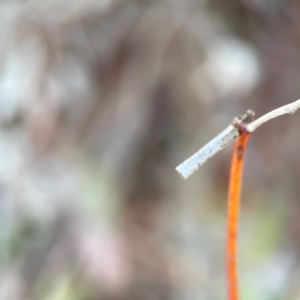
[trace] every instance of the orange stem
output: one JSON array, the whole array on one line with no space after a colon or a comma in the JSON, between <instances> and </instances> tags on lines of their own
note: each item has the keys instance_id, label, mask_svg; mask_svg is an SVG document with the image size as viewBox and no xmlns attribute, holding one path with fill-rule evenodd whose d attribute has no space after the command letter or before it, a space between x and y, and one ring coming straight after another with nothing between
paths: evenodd
<instances>
[{"instance_id":1,"label":"orange stem","mask_svg":"<svg viewBox=\"0 0 300 300\"><path fill-rule=\"evenodd\" d=\"M244 160L246 147L250 134L245 131L242 131L240 137L234 142L232 155L229 186L228 197L227 233L226 250L226 263L228 298L228 300L238 300L239 298L238 288L237 263L237 255L238 233L240 198L242 178Z\"/></svg>"}]
</instances>

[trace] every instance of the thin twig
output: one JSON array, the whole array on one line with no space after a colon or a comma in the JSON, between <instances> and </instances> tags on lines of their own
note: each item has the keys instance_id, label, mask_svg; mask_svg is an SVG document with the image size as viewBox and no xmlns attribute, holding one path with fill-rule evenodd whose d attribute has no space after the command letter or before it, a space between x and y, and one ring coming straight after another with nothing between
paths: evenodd
<instances>
[{"instance_id":1,"label":"thin twig","mask_svg":"<svg viewBox=\"0 0 300 300\"><path fill-rule=\"evenodd\" d=\"M248 116L249 118L249 110L243 117L238 117L234 119L233 123L212 140L208 143L192 156L185 161L183 163L176 167L176 169L181 176L186 179L191 175L202 165L210 158L230 144L239 136L239 132L237 129L236 122L240 122L244 118ZM296 110L300 109L300 100L298 100L289 104L276 109L264 115L258 119L252 122L248 122L248 120L244 120L245 126L247 132L251 133L266 122L272 119L285 114L294 114Z\"/></svg>"},{"instance_id":2,"label":"thin twig","mask_svg":"<svg viewBox=\"0 0 300 300\"><path fill-rule=\"evenodd\" d=\"M296 101L276 109L264 115L258 119L254 121L246 126L246 131L250 133L255 131L255 130L266 122L272 119L285 114L294 114L300 107L300 100L298 100Z\"/></svg>"}]
</instances>

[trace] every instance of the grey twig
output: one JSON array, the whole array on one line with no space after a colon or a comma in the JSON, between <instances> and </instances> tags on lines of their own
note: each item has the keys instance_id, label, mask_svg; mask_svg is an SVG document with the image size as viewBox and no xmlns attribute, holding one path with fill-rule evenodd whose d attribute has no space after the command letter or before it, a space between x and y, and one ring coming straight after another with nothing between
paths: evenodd
<instances>
[{"instance_id":1,"label":"grey twig","mask_svg":"<svg viewBox=\"0 0 300 300\"><path fill-rule=\"evenodd\" d=\"M300 100L298 100L296 101L291 103L283 106L272 111L264 115L258 119L254 121L246 126L246 130L250 133L255 131L255 130L266 122L272 119L285 114L294 114L300 107Z\"/></svg>"},{"instance_id":2,"label":"grey twig","mask_svg":"<svg viewBox=\"0 0 300 300\"><path fill-rule=\"evenodd\" d=\"M252 111L248 110L246 114L242 116L235 118L232 124L230 125L223 131L193 155L177 167L175 168L183 178L186 179L191 175L202 165L210 158L223 149L236 139L239 135L239 126L243 125L246 131L250 133L254 132L258 128L266 122L272 119L285 114L292 114L300 108L300 100L298 100L289 104L276 109L264 115L258 119L252 122L254 114Z\"/></svg>"}]
</instances>

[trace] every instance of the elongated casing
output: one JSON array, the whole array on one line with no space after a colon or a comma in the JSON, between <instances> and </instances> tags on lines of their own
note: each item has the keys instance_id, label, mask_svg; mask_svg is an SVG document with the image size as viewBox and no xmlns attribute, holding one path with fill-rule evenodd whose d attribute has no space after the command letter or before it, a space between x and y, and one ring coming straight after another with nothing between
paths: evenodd
<instances>
[{"instance_id":1,"label":"elongated casing","mask_svg":"<svg viewBox=\"0 0 300 300\"><path fill-rule=\"evenodd\" d=\"M183 178L186 179L191 175L203 164L210 158L230 144L239 136L238 130L232 125L229 126L197 152L177 167L175 168Z\"/></svg>"}]
</instances>

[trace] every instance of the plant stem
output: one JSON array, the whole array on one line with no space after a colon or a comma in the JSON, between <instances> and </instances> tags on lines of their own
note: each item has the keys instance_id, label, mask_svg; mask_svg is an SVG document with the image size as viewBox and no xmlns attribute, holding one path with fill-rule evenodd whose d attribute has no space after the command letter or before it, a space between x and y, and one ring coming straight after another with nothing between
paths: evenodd
<instances>
[{"instance_id":1,"label":"plant stem","mask_svg":"<svg viewBox=\"0 0 300 300\"><path fill-rule=\"evenodd\" d=\"M264 115L258 119L252 122L246 126L246 131L250 133L254 131L259 127L268 121L282 115L287 114L294 114L300 107L300 100L298 100L291 103L278 108Z\"/></svg>"},{"instance_id":2,"label":"plant stem","mask_svg":"<svg viewBox=\"0 0 300 300\"><path fill-rule=\"evenodd\" d=\"M240 207L240 198L242 179L243 167L246 147L250 134L245 131L240 132L240 137L234 142L232 155L230 175L228 195L228 204L227 227L226 254L226 266L227 288L228 300L239 300L238 284L237 267L238 267L237 260L238 236L239 211Z\"/></svg>"}]
</instances>

